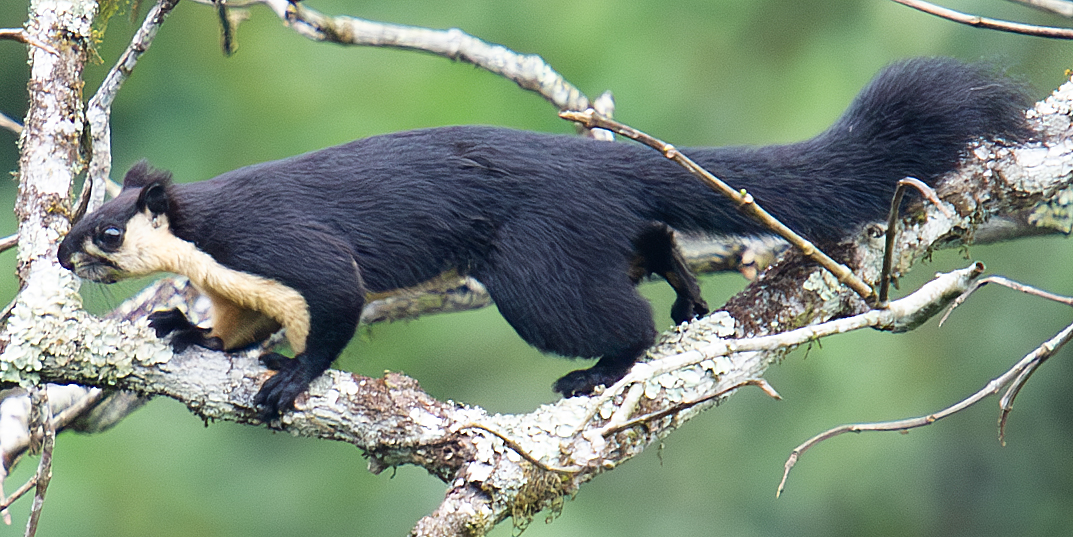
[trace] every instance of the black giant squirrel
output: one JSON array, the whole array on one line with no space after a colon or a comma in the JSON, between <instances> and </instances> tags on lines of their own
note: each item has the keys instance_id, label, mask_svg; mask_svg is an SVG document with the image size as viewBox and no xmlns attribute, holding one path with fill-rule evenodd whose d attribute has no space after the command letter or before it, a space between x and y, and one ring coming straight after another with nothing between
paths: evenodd
<instances>
[{"instance_id":1,"label":"black giant squirrel","mask_svg":"<svg viewBox=\"0 0 1073 537\"><path fill-rule=\"evenodd\" d=\"M298 394L327 369L354 334L367 295L412 286L452 269L482 282L503 316L524 340L540 350L568 357L600 358L593 367L568 373L553 385L564 396L581 395L620 379L657 337L650 307L635 285L650 273L665 277L678 293L671 317L677 323L708 313L694 277L684 266L671 231L716 235L766 233L719 195L655 151L639 145L481 126L458 126L385 134L277 161L247 166L201 182L180 184L141 161L129 170L120 195L75 224L59 248L59 263L84 278L103 282L160 271L184 274L213 302L212 329L196 327L177 309L151 314L150 321L160 338L170 334L177 351L193 344L224 351L250 346L284 326L295 359L268 352L264 360L279 370L263 384L255 399L265 420L291 408ZM934 58L901 61L878 73L830 128L812 139L788 145L683 149L684 153L735 188L745 189L786 225L822 245L847 237L886 214L897 181L910 175L931 184L954 168L976 139L1023 140L1030 136L1023 112L1028 100L1021 86L981 66Z\"/></svg>"}]
</instances>

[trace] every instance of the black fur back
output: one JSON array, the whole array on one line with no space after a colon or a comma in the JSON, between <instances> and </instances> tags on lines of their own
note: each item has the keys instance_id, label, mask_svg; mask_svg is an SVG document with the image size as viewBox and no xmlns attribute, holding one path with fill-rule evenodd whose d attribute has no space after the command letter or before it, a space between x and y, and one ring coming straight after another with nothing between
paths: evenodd
<instances>
[{"instance_id":1,"label":"black fur back","mask_svg":"<svg viewBox=\"0 0 1073 537\"><path fill-rule=\"evenodd\" d=\"M525 339L541 349L571 356L598 356L634 347L654 334L647 305L634 291L627 275L635 239L655 221L680 230L724 234L762 231L719 195L654 150L632 143L610 143L572 136L542 134L491 127L465 126L402 132L369 138L279 161L242 168L208 181L172 187L177 206L170 219L177 235L194 242L226 266L258 273L300 289L316 266L293 267L309 238L327 234L340 238L359 265L366 290L375 292L413 285L452 267L473 275L486 284L503 313ZM1026 98L1019 87L978 67L947 59L917 59L893 65L877 76L830 129L802 143L755 148L699 148L683 150L733 187L746 189L786 224L815 240L838 239L863 222L882 219L897 180L908 175L930 182L953 167L971 140L981 137L1027 137L1022 108Z\"/></svg>"}]
</instances>

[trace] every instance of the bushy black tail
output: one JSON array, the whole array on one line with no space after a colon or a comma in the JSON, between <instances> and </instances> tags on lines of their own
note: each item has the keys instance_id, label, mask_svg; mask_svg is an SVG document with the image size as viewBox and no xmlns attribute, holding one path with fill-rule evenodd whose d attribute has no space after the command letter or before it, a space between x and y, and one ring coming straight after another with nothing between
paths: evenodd
<instances>
[{"instance_id":1,"label":"bushy black tail","mask_svg":"<svg viewBox=\"0 0 1073 537\"><path fill-rule=\"evenodd\" d=\"M930 180L952 169L968 144L978 138L1002 138L1021 141L1030 135L1023 113L1029 100L1023 87L984 65L963 63L951 58L916 58L889 65L864 88L834 125L817 137L799 145L802 151L829 151L833 156L850 159L865 158L870 154L886 168L893 170L912 170L919 179Z\"/></svg>"},{"instance_id":2,"label":"bushy black tail","mask_svg":"<svg viewBox=\"0 0 1073 537\"><path fill-rule=\"evenodd\" d=\"M1031 136L1023 112L1029 101L1023 86L981 65L967 64L948 58L917 58L893 64L877 75L830 128L810 140L794 144L754 148L697 148L684 151L734 188L745 188L787 225L813 239L824 241L842 238L860 223L880 220L887 211L897 180L909 176L931 183L954 168L970 143L979 138L1022 140ZM690 209L667 198L660 205L663 220L677 229L729 233L758 231L744 216L733 216L727 203L705 193L706 204L694 202Z\"/></svg>"}]
</instances>

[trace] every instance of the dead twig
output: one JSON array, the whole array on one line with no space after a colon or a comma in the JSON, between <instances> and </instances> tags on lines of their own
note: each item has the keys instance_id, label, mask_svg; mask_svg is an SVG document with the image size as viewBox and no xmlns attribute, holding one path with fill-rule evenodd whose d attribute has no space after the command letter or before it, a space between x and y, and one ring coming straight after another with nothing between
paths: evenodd
<instances>
[{"instance_id":1,"label":"dead twig","mask_svg":"<svg viewBox=\"0 0 1073 537\"><path fill-rule=\"evenodd\" d=\"M0 127L9 130L17 135L21 135L23 128L21 124L14 120L1 113L0 114Z\"/></svg>"},{"instance_id":2,"label":"dead twig","mask_svg":"<svg viewBox=\"0 0 1073 537\"><path fill-rule=\"evenodd\" d=\"M1028 354L1000 376L992 380L975 393L953 405L934 413L925 416L892 421L844 425L827 430L811 438L793 450L785 465L784 473L777 490L776 497L782 494L790 471L803 453L825 440L849 432L880 431L903 431L929 425L941 419L964 410L1007 387L1005 392L1000 399L999 440L1005 446L1005 427L1015 397L1036 369L1073 338L1073 324L1064 329ZM999 276L992 276L976 282L957 298L949 307L942 320L946 319L950 312L976 290L988 283L997 283L1036 296L1073 306L1073 298L1057 295L1015 282Z\"/></svg>"},{"instance_id":3,"label":"dead twig","mask_svg":"<svg viewBox=\"0 0 1073 537\"><path fill-rule=\"evenodd\" d=\"M6 28L0 30L0 40L12 40L33 46L39 48L52 54L58 54L57 50L49 44L40 41L31 36L23 28Z\"/></svg>"},{"instance_id":4,"label":"dead twig","mask_svg":"<svg viewBox=\"0 0 1073 537\"><path fill-rule=\"evenodd\" d=\"M1038 354L1035 360L1030 361L1011 383L1004 394L1000 399L999 440L1005 446L1005 428L1014 400L1027 381L1038 367L1053 355L1064 342L1056 348L1049 348L1050 340L1037 350ZM1073 307L1073 298L1048 292L1029 285L1020 283L1001 276L990 276L976 282L960 296L952 302L940 320L940 326L944 323L955 308L961 304L978 289L990 283L994 283L1020 292Z\"/></svg>"},{"instance_id":5,"label":"dead twig","mask_svg":"<svg viewBox=\"0 0 1073 537\"><path fill-rule=\"evenodd\" d=\"M18 245L19 237L17 233L4 238L0 239L0 252L6 251Z\"/></svg>"},{"instance_id":6,"label":"dead twig","mask_svg":"<svg viewBox=\"0 0 1073 537\"><path fill-rule=\"evenodd\" d=\"M17 500L27 493L30 490L36 486L37 482L37 475L32 476L9 497L4 497L0 504L0 515L5 525L11 525L12 521L8 508ZM0 497L3 496L2 490L0 490Z\"/></svg>"},{"instance_id":7,"label":"dead twig","mask_svg":"<svg viewBox=\"0 0 1073 537\"><path fill-rule=\"evenodd\" d=\"M906 177L898 182L892 201L885 238L885 249L878 295L877 308L886 307L889 297L889 289L892 279L891 274L893 267L893 260L899 217L900 206L907 187L914 187L929 201L937 207L948 217L953 218L953 213L945 207L935 191L925 183L913 177Z\"/></svg>"},{"instance_id":8,"label":"dead twig","mask_svg":"<svg viewBox=\"0 0 1073 537\"><path fill-rule=\"evenodd\" d=\"M757 386L766 394L776 400L782 400L781 396L764 378L758 378L743 381L714 393L709 394L697 399L680 403L672 407L627 420L612 427L606 427L599 432L605 437L637 425L643 424L681 412L699 404L726 396L737 389L747 386Z\"/></svg>"},{"instance_id":9,"label":"dead twig","mask_svg":"<svg viewBox=\"0 0 1073 537\"><path fill-rule=\"evenodd\" d=\"M87 170L86 184L83 188L76 206L91 211L103 205L106 190L114 196L119 192L120 186L108 178L111 170L110 127L110 108L119 90L136 65L139 59L148 49L161 25L179 0L159 0L148 12L141 26L122 55L106 76L97 91L87 104L85 113L92 137L92 156Z\"/></svg>"}]
</instances>

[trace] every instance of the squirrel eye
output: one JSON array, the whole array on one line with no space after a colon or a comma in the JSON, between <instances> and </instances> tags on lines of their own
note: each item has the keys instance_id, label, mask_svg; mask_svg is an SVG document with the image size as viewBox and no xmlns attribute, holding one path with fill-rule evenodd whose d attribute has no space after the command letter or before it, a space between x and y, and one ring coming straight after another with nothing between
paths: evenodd
<instances>
[{"instance_id":1,"label":"squirrel eye","mask_svg":"<svg viewBox=\"0 0 1073 537\"><path fill-rule=\"evenodd\" d=\"M106 251L113 252L118 250L122 246L124 233L122 229L114 226L108 226L97 233L94 241L100 248Z\"/></svg>"}]
</instances>

